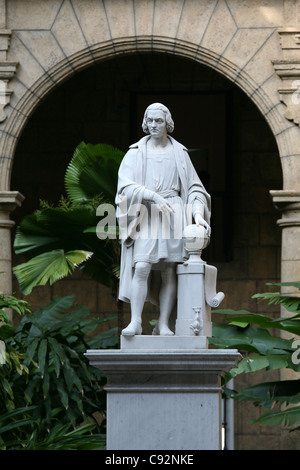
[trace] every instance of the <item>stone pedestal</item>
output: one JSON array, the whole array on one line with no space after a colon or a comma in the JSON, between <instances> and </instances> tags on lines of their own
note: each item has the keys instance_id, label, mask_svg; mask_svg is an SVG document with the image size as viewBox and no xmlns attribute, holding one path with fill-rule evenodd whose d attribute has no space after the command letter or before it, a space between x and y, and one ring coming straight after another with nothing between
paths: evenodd
<instances>
[{"instance_id":1,"label":"stone pedestal","mask_svg":"<svg viewBox=\"0 0 300 470\"><path fill-rule=\"evenodd\" d=\"M190 225L184 228L183 238L185 249L187 254L187 258L184 263L177 265L177 277L178 281L177 292L177 317L175 327L175 334L179 336L195 337L199 340L192 340L198 344L202 343L202 348L208 348L208 338L212 336L211 307L218 307L225 295L222 292L216 293L217 269L213 266L208 265L201 259L202 250L209 244L209 237L207 232L203 226Z\"/></svg>"},{"instance_id":2,"label":"stone pedestal","mask_svg":"<svg viewBox=\"0 0 300 470\"><path fill-rule=\"evenodd\" d=\"M217 269L213 266L207 265L198 255L194 261L193 259L177 266L178 289L177 312L177 316L175 334L181 336L186 336L197 337L199 342L202 341L204 349L208 347L208 343L207 338L211 337L212 333L211 312L211 306L218 307L225 295L222 292L216 293L216 287Z\"/></svg>"},{"instance_id":3,"label":"stone pedestal","mask_svg":"<svg viewBox=\"0 0 300 470\"><path fill-rule=\"evenodd\" d=\"M220 374L234 366L241 355L235 350L186 349L185 338L136 336L129 339L122 337L123 348L119 350L90 350L85 352L90 364L103 370L107 376L107 450L221 450L221 399ZM152 344L151 349L139 349L138 344L147 346L148 340ZM166 340L165 349L160 348ZM197 339L190 336L191 341Z\"/></svg>"}]
</instances>

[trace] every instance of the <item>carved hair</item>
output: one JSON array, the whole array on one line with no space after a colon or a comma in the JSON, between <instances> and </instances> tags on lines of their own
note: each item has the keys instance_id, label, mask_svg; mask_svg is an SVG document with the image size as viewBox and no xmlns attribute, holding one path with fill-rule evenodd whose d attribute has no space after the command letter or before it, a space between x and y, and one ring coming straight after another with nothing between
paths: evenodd
<instances>
[{"instance_id":1,"label":"carved hair","mask_svg":"<svg viewBox=\"0 0 300 470\"><path fill-rule=\"evenodd\" d=\"M166 123L167 131L168 133L172 133L174 129L174 123L170 112L168 108L164 105L160 103L154 103L150 105L149 105L145 111L142 126L143 131L147 134L149 134L148 126L147 121L148 111L151 110L159 110L163 111L166 117Z\"/></svg>"}]
</instances>

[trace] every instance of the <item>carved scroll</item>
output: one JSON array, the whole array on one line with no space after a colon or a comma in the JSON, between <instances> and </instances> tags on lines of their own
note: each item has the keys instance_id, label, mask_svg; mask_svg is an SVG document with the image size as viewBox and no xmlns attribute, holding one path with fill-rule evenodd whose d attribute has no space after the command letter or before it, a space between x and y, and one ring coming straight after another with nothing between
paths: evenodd
<instances>
[{"instance_id":1,"label":"carved scroll","mask_svg":"<svg viewBox=\"0 0 300 470\"><path fill-rule=\"evenodd\" d=\"M224 293L222 292L217 293L216 291L217 269L216 267L209 265L205 265L205 298L206 302L210 307L217 308L225 297Z\"/></svg>"}]
</instances>

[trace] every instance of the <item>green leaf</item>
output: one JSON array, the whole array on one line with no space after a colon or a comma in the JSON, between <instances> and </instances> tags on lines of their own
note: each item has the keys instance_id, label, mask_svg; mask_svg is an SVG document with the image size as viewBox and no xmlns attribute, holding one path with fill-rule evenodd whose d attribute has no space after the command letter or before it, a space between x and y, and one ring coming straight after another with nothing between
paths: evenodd
<instances>
[{"instance_id":1,"label":"green leaf","mask_svg":"<svg viewBox=\"0 0 300 470\"><path fill-rule=\"evenodd\" d=\"M28 406L24 407L18 408L17 409L10 411L7 412L1 415L0 416L0 422L2 422L6 420L21 414L25 412L30 412L36 409L38 407L34 406Z\"/></svg>"},{"instance_id":2,"label":"green leaf","mask_svg":"<svg viewBox=\"0 0 300 470\"><path fill-rule=\"evenodd\" d=\"M76 148L72 159L67 169L65 176L65 180L66 192L73 203L87 201L101 194L110 201L114 201L117 187L117 179L118 169L125 152L106 144L101 144L93 145L82 142Z\"/></svg>"},{"instance_id":3,"label":"green leaf","mask_svg":"<svg viewBox=\"0 0 300 470\"><path fill-rule=\"evenodd\" d=\"M68 393L65 388L62 380L59 378L56 383L58 392L60 397L61 402L65 409L68 409L69 405L69 400Z\"/></svg>"},{"instance_id":4,"label":"green leaf","mask_svg":"<svg viewBox=\"0 0 300 470\"><path fill-rule=\"evenodd\" d=\"M3 294L4 293L0 292L0 315L1 321L5 321L8 325L12 323L8 320L7 312L2 308L8 308L12 309L20 315L23 315L27 313L30 313L30 308L28 302L24 300L18 299L16 297Z\"/></svg>"},{"instance_id":5,"label":"green leaf","mask_svg":"<svg viewBox=\"0 0 300 470\"><path fill-rule=\"evenodd\" d=\"M13 328L12 326L5 324L3 324L0 328L0 338L5 341L5 340L10 338L14 336L15 332L14 326Z\"/></svg>"},{"instance_id":6,"label":"green leaf","mask_svg":"<svg viewBox=\"0 0 300 470\"><path fill-rule=\"evenodd\" d=\"M118 329L119 328L115 327L103 332L101 335L93 337L87 340L87 343L90 349L100 349L113 348L118 346ZM109 320L113 320L117 317L113 317Z\"/></svg>"},{"instance_id":7,"label":"green leaf","mask_svg":"<svg viewBox=\"0 0 300 470\"><path fill-rule=\"evenodd\" d=\"M86 249L86 245L81 244L92 237L83 237L83 230L89 226L96 226L99 218L96 215L95 208L86 205L79 207L71 207L68 211L57 208L47 209L40 210L31 215L26 216L18 227L14 243L14 249L17 254L23 254L27 259L38 255L39 254L57 249L63 249L67 251L79 248ZM95 241L99 240L94 237Z\"/></svg>"},{"instance_id":8,"label":"green leaf","mask_svg":"<svg viewBox=\"0 0 300 470\"><path fill-rule=\"evenodd\" d=\"M55 354L58 356L62 365L65 363L66 359L66 355L64 350L62 346L55 338L51 337L49 337L49 342L51 345Z\"/></svg>"},{"instance_id":9,"label":"green leaf","mask_svg":"<svg viewBox=\"0 0 300 470\"><path fill-rule=\"evenodd\" d=\"M285 380L281 381L265 382L241 389L238 393L235 394L235 399L241 401L248 400L252 400L255 405L259 405L271 408L275 404L273 402L291 404L298 404L300 401L300 380Z\"/></svg>"},{"instance_id":10,"label":"green leaf","mask_svg":"<svg viewBox=\"0 0 300 470\"><path fill-rule=\"evenodd\" d=\"M13 399L14 397L12 389L9 383L5 377L2 377L1 380L1 385L5 391L9 396L13 401Z\"/></svg>"},{"instance_id":11,"label":"green leaf","mask_svg":"<svg viewBox=\"0 0 300 470\"><path fill-rule=\"evenodd\" d=\"M25 254L31 251L33 247L38 246L40 247L43 246L47 247L57 243L56 242L60 239L54 236L50 236L46 234L38 236L33 234L27 235L23 233L19 227L16 234L14 246L16 254Z\"/></svg>"},{"instance_id":12,"label":"green leaf","mask_svg":"<svg viewBox=\"0 0 300 470\"><path fill-rule=\"evenodd\" d=\"M253 422L263 425L277 425L282 424L289 427L295 424L300 423L300 406L292 407L279 412L275 412L269 411L266 412L256 420Z\"/></svg>"},{"instance_id":13,"label":"green leaf","mask_svg":"<svg viewBox=\"0 0 300 470\"><path fill-rule=\"evenodd\" d=\"M32 360L34 360L35 354L37 350L37 347L40 341L39 342L39 338L32 339L26 351L26 356L27 356L24 362L29 365Z\"/></svg>"},{"instance_id":14,"label":"green leaf","mask_svg":"<svg viewBox=\"0 0 300 470\"><path fill-rule=\"evenodd\" d=\"M295 312L299 312L300 306L300 298L292 294L286 295L282 294L278 292L275 293L269 292L266 293L260 293L253 295L253 298L256 298L262 300L267 300L269 304L282 304L288 311ZM294 285L297 283L289 283L285 285Z\"/></svg>"},{"instance_id":15,"label":"green leaf","mask_svg":"<svg viewBox=\"0 0 300 470\"><path fill-rule=\"evenodd\" d=\"M71 392L73 387L74 381L73 377L74 377L75 372L73 368L70 365L70 363L68 358L66 355L66 359L62 369L66 385L69 392Z\"/></svg>"},{"instance_id":16,"label":"green leaf","mask_svg":"<svg viewBox=\"0 0 300 470\"><path fill-rule=\"evenodd\" d=\"M51 320L55 320L55 316L62 314L64 315L73 304L75 295L66 296L61 298L54 296L52 300L48 305L44 306L41 310L37 311L35 315L38 319L39 326L44 327L48 327Z\"/></svg>"},{"instance_id":17,"label":"green leaf","mask_svg":"<svg viewBox=\"0 0 300 470\"><path fill-rule=\"evenodd\" d=\"M6 426L0 427L0 434L2 434L8 431L10 431L16 428L18 429L23 426L23 427L28 425L29 424L34 424L35 422L35 420L31 418L27 419L21 418L20 420L14 421Z\"/></svg>"},{"instance_id":18,"label":"green leaf","mask_svg":"<svg viewBox=\"0 0 300 470\"><path fill-rule=\"evenodd\" d=\"M22 292L27 296L35 286L44 285L48 282L52 285L56 281L72 273L77 266L88 259L93 253L81 250L76 250L66 253L62 250L53 250L53 251L41 254L24 263L19 265L14 268L14 272L19 282Z\"/></svg>"},{"instance_id":19,"label":"green leaf","mask_svg":"<svg viewBox=\"0 0 300 470\"><path fill-rule=\"evenodd\" d=\"M53 365L55 372L57 378L58 378L60 374L61 364L59 356L58 356L54 350L53 349L49 355L50 359L50 365Z\"/></svg>"},{"instance_id":20,"label":"green leaf","mask_svg":"<svg viewBox=\"0 0 300 470\"><path fill-rule=\"evenodd\" d=\"M242 373L256 372L256 371L264 369L278 369L286 367L288 363L288 355L262 355L264 356L256 355L250 355L239 362L237 367L230 370L230 376L234 377Z\"/></svg>"},{"instance_id":21,"label":"green leaf","mask_svg":"<svg viewBox=\"0 0 300 470\"><path fill-rule=\"evenodd\" d=\"M300 289L300 282L294 281L290 282L286 282L274 283L268 283L265 285L274 286L288 286L295 287L299 289Z\"/></svg>"},{"instance_id":22,"label":"green leaf","mask_svg":"<svg viewBox=\"0 0 300 470\"><path fill-rule=\"evenodd\" d=\"M38 365L40 372L43 377L44 374L45 365L47 350L47 339L44 338L40 343L38 350Z\"/></svg>"},{"instance_id":23,"label":"green leaf","mask_svg":"<svg viewBox=\"0 0 300 470\"><path fill-rule=\"evenodd\" d=\"M48 369L48 365L46 363L46 366L44 370L43 385L43 394L45 400L48 397L50 384L50 377Z\"/></svg>"}]
</instances>

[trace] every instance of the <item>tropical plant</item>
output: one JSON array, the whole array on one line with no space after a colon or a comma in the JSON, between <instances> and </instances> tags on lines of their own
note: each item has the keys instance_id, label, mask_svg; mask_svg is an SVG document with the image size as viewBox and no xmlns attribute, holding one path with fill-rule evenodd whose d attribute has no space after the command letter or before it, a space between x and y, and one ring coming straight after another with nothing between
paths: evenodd
<instances>
[{"instance_id":1,"label":"tropical plant","mask_svg":"<svg viewBox=\"0 0 300 470\"><path fill-rule=\"evenodd\" d=\"M50 428L45 429L45 425L44 421L33 416L36 406L26 406L28 407L18 408L0 416L0 450L99 450L105 447L106 438L105 434L94 434L96 423L88 423L74 429L70 422L62 425L59 422Z\"/></svg>"},{"instance_id":2,"label":"tropical plant","mask_svg":"<svg viewBox=\"0 0 300 470\"><path fill-rule=\"evenodd\" d=\"M6 325L11 324L11 323L8 318L7 309L11 309L16 312L21 316L25 314L30 312L30 308L28 302L24 300L20 299L18 299L13 296L3 294L5 293L0 292L0 321L5 323Z\"/></svg>"},{"instance_id":3,"label":"tropical plant","mask_svg":"<svg viewBox=\"0 0 300 470\"><path fill-rule=\"evenodd\" d=\"M226 385L231 379L242 373L254 372L263 369L267 371L285 368L300 372L300 355L295 348L300 347L300 341L293 337L283 338L271 332L277 332L284 331L300 337L300 298L297 294L285 295L275 291L261 294L255 294L253 298L283 305L290 315L282 318L272 318L264 314L253 313L243 310L237 311L229 309L222 309L214 310L214 313L225 315L226 324L213 323L213 336L209 342L218 348L236 348L243 352L244 358L239 362L238 366L231 369L224 377L224 395L240 401L247 400L252 400L254 405L264 407L266 410L256 422L265 425L283 424L289 427L300 423L300 406L294 406L300 402L300 379L265 382L236 391L228 389ZM276 286L290 286L300 289L300 282L272 284ZM299 425L292 429L300 429Z\"/></svg>"},{"instance_id":4,"label":"tropical plant","mask_svg":"<svg viewBox=\"0 0 300 470\"><path fill-rule=\"evenodd\" d=\"M22 351L19 351L11 345L11 340L15 334L15 330L12 323L9 319L7 309L10 309L16 312L20 315L31 312L28 303L24 300L17 299L13 296L5 295L0 292L0 344L1 348L0 355L0 409L10 410L15 407L14 400L14 396L10 381L11 375L15 373L20 375L29 373L28 369L24 363L25 356Z\"/></svg>"},{"instance_id":5,"label":"tropical plant","mask_svg":"<svg viewBox=\"0 0 300 470\"><path fill-rule=\"evenodd\" d=\"M81 448L90 442L91 447L100 448L105 440L105 421L106 395L103 389L106 379L103 373L90 365L84 355L85 349L114 347L117 343L116 328L107 330L104 334L87 338L100 325L109 320L93 318L86 307L74 304L74 295L61 298L54 297L50 304L36 312L25 315L16 328L10 327L10 335L6 337L5 344L23 358L20 370L15 370L8 364L1 365L0 372L6 372L6 382L0 382L0 393L8 395L9 399L0 403L0 448L57 448L62 448L63 441L68 448ZM95 418L96 412L101 414L101 421ZM26 373L22 372L26 367Z\"/></svg>"},{"instance_id":6,"label":"tropical plant","mask_svg":"<svg viewBox=\"0 0 300 470\"><path fill-rule=\"evenodd\" d=\"M103 240L98 238L96 232L99 219L96 208L102 203L114 204L117 182L118 167L125 153L106 144L86 144L82 142L76 149L65 173L65 188L67 196L62 196L57 208L42 200L41 208L34 213L25 217L17 229L14 245L15 254L24 256L27 260L13 269L18 281L22 292L27 296L35 286L44 285L48 282L51 284L68 275L78 268L90 277L104 285L112 287L114 292L117 290L119 257L119 244L115 239L109 238Z\"/></svg>"}]
</instances>

